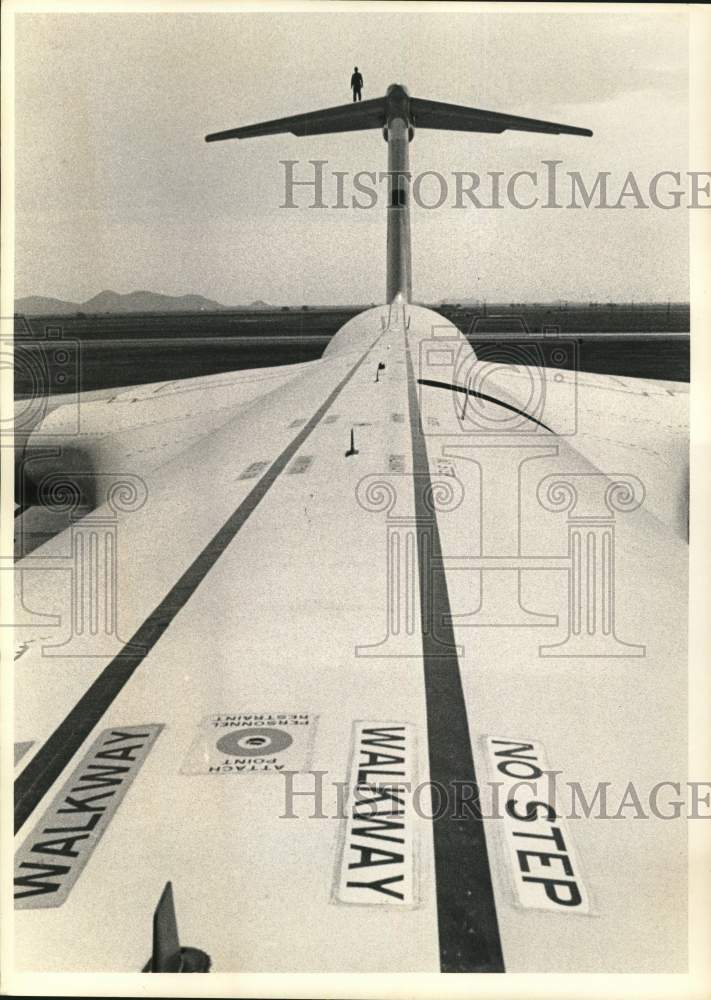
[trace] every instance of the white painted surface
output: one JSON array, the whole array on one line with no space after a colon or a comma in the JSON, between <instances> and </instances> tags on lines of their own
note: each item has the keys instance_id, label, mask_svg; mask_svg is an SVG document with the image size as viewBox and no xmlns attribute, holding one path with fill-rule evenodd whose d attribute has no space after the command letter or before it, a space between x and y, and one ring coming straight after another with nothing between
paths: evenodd
<instances>
[{"instance_id":1,"label":"white painted surface","mask_svg":"<svg viewBox=\"0 0 711 1000\"><path fill-rule=\"evenodd\" d=\"M373 341L382 339L328 411L339 419L319 422L300 450L314 459L301 475L281 475L105 714L99 728L159 721L165 728L63 907L16 913L18 961L24 969L42 971L137 971L149 957L152 910L167 880L173 881L182 942L208 951L216 971L438 971L439 955L431 821L416 816L413 826L418 905L365 907L333 903L332 891L343 827L330 784L348 779L351 734L354 720L403 720L416 733L417 775L428 780L427 732L419 632L419 591L413 598L414 630L383 644L386 633L386 518L357 503L357 485L367 474L397 475L398 517L413 518L412 466L404 335L386 307L362 313L335 336L325 356L269 395L242 408L236 391L219 418L197 416L194 437L180 437L178 402L170 425L171 457L145 471L147 502L136 512L119 515L119 633L127 640L254 486L239 477L252 462L272 461L295 435L294 419L308 419ZM644 657L541 658L538 646L564 641L567 631L566 569L536 568L523 572L519 606L550 618L472 627L454 621L477 775L487 775L482 735L519 734L539 740L564 781L610 781L620 792L631 779L645 789L659 780L683 780L685 761L686 547L657 499L615 519L617 634L624 641L645 646ZM569 825L596 915L585 919L515 907L495 819L486 824L504 955L509 971L678 971L685 964L685 830L681 821L571 820ZM638 410L640 386L620 390L612 379L582 376L578 399L596 413L634 414L641 447L595 452L587 436L558 437L528 426L510 443L545 450L518 470L508 452L460 427L450 391L421 387L422 427L446 432L426 438L431 473L452 472L465 491L460 507L437 518L445 560L493 553L564 560L567 552L566 513L547 511L535 497L543 476L574 473L587 503L604 473L636 475L655 499L657 467L645 450L651 434L663 437L662 407L673 407L670 454L684 438L678 398L664 393ZM312 799L297 800L295 819L284 819L284 777L276 773L185 775L180 770L202 719L218 712L258 711L308 712L319 717L311 761L324 775L324 818L309 818ZM48 623L17 630L26 649L17 662L17 741L36 740L27 762L111 658L66 659L42 655L40 637L63 631ZM425 309L407 306L412 367L419 373L421 343L436 333L460 350L470 350L457 330ZM26 572L24 598L27 609L66 611L66 597L50 572ZM478 603L477 573L453 562L446 575L454 615L471 613ZM510 602L514 570L499 571L487 599ZM33 553L45 559L67 553L67 531ZM486 488L499 484L483 507L479 463L495 455ZM515 379L498 378L501 399L516 400ZM518 483L523 500L518 510L506 485ZM481 403L484 418L500 418L500 407ZM123 461L125 443L121 432L111 439ZM358 454L345 458L353 427ZM38 815L41 804L18 835L18 844ZM97 452L112 471L111 449ZM376 362L387 364L375 383Z\"/></svg>"}]
</instances>

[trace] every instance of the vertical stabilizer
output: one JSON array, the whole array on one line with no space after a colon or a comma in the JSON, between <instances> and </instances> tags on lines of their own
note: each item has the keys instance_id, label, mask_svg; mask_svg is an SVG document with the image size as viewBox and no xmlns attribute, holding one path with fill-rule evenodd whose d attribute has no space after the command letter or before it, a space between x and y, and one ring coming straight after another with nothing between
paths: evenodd
<instances>
[{"instance_id":1,"label":"vertical stabilizer","mask_svg":"<svg viewBox=\"0 0 711 1000\"><path fill-rule=\"evenodd\" d=\"M591 136L591 130L547 121L409 97L406 89L398 84L392 84L384 97L335 107L210 134L205 140L211 142L234 138L242 139L284 133L302 136L378 128L382 130L388 145L388 170L389 174L386 279L387 301L391 302L398 296L407 301L411 300L412 290L409 206L410 181L408 144L412 139L416 127L468 132L499 133L507 130Z\"/></svg>"}]
</instances>

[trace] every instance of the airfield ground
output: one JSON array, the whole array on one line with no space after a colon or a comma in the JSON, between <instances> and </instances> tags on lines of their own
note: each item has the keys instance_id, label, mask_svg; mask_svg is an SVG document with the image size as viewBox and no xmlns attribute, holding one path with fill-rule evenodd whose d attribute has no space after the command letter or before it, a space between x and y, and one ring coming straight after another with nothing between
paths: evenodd
<instances>
[{"instance_id":1,"label":"airfield ground","mask_svg":"<svg viewBox=\"0 0 711 1000\"><path fill-rule=\"evenodd\" d=\"M227 311L211 313L113 314L15 318L15 387L18 398L45 392L52 394L110 388L250 368L298 363L319 358L333 334L364 306L333 309L291 309ZM465 332L480 357L506 363L535 364L625 376L684 381L689 379L689 310L685 305L529 305L512 303L475 306L455 304L438 305L437 311Z\"/></svg>"}]
</instances>

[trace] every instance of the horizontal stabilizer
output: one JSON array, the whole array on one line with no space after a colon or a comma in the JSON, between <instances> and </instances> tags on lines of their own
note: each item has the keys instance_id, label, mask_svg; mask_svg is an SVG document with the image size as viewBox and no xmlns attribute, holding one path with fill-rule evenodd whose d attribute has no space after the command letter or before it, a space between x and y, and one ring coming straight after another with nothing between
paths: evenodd
<instances>
[{"instance_id":1,"label":"horizontal stabilizer","mask_svg":"<svg viewBox=\"0 0 711 1000\"><path fill-rule=\"evenodd\" d=\"M382 128L385 124L386 104L385 97L356 103L352 103L232 129L207 135L205 141L210 142L235 138L240 139L284 133L291 133L298 136L303 136L378 128Z\"/></svg>"},{"instance_id":2,"label":"horizontal stabilizer","mask_svg":"<svg viewBox=\"0 0 711 1000\"><path fill-rule=\"evenodd\" d=\"M417 128L426 128L473 132L500 133L507 130L588 136L592 136L592 131L588 129L485 110L415 98L410 98L410 109L413 125Z\"/></svg>"}]
</instances>

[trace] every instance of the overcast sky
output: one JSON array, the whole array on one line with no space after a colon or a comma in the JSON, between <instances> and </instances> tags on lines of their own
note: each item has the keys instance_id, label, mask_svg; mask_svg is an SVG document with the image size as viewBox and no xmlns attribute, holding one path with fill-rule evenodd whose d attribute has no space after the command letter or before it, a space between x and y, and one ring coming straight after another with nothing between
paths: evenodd
<instances>
[{"instance_id":1,"label":"overcast sky","mask_svg":"<svg viewBox=\"0 0 711 1000\"><path fill-rule=\"evenodd\" d=\"M594 138L506 132L496 135L418 131L410 149L412 171L438 170L452 183L446 206L429 211L413 206L413 286L415 300L478 298L493 300L685 300L688 296L688 210L580 209L455 209L452 171L540 171L543 159L562 159L561 171L577 170L591 183L598 171L610 171L614 201L628 171L633 169L643 191L658 170L688 170L687 12L679 8L579 14L566 12L342 13L22 14L16 21L16 297L33 294L82 301L107 288L123 293L142 288L169 294L199 293L229 305L250 302L330 304L381 301L384 295L385 215L383 203L367 211L326 209L284 208L284 159L310 160L329 160L328 170L384 170L387 150L379 131L301 138L288 135L207 145L202 139L209 132L349 101L349 78L356 63L365 77L364 99L381 96L391 82L403 82L412 95L589 127ZM335 182L326 184L326 201L335 198Z\"/></svg>"}]
</instances>

